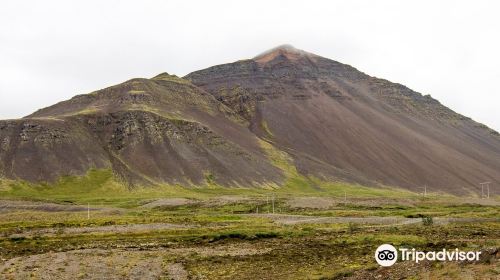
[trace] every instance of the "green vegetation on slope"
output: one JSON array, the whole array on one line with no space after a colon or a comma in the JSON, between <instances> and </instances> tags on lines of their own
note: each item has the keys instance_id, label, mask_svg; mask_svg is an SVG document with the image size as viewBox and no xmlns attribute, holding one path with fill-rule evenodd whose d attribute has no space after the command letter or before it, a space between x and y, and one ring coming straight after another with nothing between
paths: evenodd
<instances>
[{"instance_id":1,"label":"green vegetation on slope","mask_svg":"<svg viewBox=\"0 0 500 280\"><path fill-rule=\"evenodd\" d=\"M230 188L218 186L212 182L208 186L192 187L185 187L177 185L166 185L143 187L138 187L130 189L115 179L111 170L89 170L86 176L65 176L52 184L38 184L8 180L0 180L0 194L1 198L22 199L34 199L59 202L84 203L97 203L127 207L132 207L142 200L149 199L171 197L178 197L198 199L203 199L223 195L241 195L255 197L269 196L273 195L279 198L294 196L317 195L332 197L343 197L346 193L351 197L415 197L415 194L402 190L387 188L372 188L356 185L341 183L324 182L318 179L306 177L298 174L294 167L287 167L287 179L283 186L271 185L264 185L260 188L254 188L236 187Z\"/></svg>"}]
</instances>

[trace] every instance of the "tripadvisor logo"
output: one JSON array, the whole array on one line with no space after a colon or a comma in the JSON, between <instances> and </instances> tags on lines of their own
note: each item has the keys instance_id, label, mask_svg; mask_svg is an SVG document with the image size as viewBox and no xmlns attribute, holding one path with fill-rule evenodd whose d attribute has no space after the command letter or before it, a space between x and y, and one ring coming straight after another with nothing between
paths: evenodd
<instances>
[{"instance_id":1,"label":"tripadvisor logo","mask_svg":"<svg viewBox=\"0 0 500 280\"><path fill-rule=\"evenodd\" d=\"M414 249L401 248L397 249L393 246L389 244L384 244L379 246L375 252L375 258L378 264L385 267L392 266L398 259L398 250L400 255L400 260L405 261L409 260L418 263L423 260L436 261L478 261L481 253L480 251L460 251L459 249L451 250L444 249L440 251L433 251L425 252Z\"/></svg>"},{"instance_id":2,"label":"tripadvisor logo","mask_svg":"<svg viewBox=\"0 0 500 280\"><path fill-rule=\"evenodd\" d=\"M397 260L397 251L395 247L389 244L384 244L380 246L376 250L375 254L375 258L378 264L385 267L392 266Z\"/></svg>"}]
</instances>

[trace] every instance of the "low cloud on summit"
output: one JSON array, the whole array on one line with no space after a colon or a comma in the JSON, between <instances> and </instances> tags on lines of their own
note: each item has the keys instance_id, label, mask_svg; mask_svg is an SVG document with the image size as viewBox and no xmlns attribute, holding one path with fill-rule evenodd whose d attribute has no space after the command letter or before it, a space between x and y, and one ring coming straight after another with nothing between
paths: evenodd
<instances>
[{"instance_id":1,"label":"low cloud on summit","mask_svg":"<svg viewBox=\"0 0 500 280\"><path fill-rule=\"evenodd\" d=\"M22 117L38 109L72 97L77 94L86 93L136 77L151 77L163 71L181 76L204 67L253 57L277 45L290 44L300 49L351 65L368 74L403 84L423 94L429 94L454 110L500 131L500 115L497 110L500 101L496 81L500 74L500 41L496 35L500 27L500 19L497 15L500 5L495 1L342 1L254 1L248 2L224 1L3 1L0 10L0 119Z\"/></svg>"}]
</instances>

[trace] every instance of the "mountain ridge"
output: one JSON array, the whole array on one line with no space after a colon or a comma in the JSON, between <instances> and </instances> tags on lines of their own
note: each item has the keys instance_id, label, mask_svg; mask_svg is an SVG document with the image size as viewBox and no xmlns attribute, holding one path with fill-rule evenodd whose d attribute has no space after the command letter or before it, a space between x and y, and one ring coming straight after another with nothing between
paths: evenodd
<instances>
[{"instance_id":1,"label":"mountain ridge","mask_svg":"<svg viewBox=\"0 0 500 280\"><path fill-rule=\"evenodd\" d=\"M451 110L432 97L418 93L402 85L372 77L351 66L284 45L262 53L253 58L214 66L193 72L181 78L164 72L149 79L138 78L88 94L80 95L39 110L21 119L0 121L0 174L6 178L33 181L52 181L64 175L84 175L90 168L109 168L128 185L180 184L188 186L217 185L255 187L269 185L280 186L286 181L286 172L275 164L263 145L290 156L289 164L303 176L375 186L387 185L401 187L416 191L425 185L440 191L463 195L477 191L479 181L500 182L500 138L497 132Z\"/></svg>"}]
</instances>

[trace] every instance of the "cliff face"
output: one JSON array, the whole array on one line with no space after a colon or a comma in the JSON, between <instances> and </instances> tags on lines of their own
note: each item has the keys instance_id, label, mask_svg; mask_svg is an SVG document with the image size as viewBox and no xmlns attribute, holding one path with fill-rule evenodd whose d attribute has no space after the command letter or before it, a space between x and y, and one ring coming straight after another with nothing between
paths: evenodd
<instances>
[{"instance_id":1,"label":"cliff face","mask_svg":"<svg viewBox=\"0 0 500 280\"><path fill-rule=\"evenodd\" d=\"M424 96L401 85L369 76L350 66L286 46L282 46L250 59L212 67L192 73L183 78L163 73L151 79L135 79L42 109L23 119L0 121L0 175L7 178L34 181L53 181L64 175L83 175L91 168L109 168L125 182L131 185L173 184L200 185L215 183L227 186L257 186L268 183L283 184L284 172L275 165L269 149L288 156L300 174L370 185L394 185L418 191L425 185L434 190L463 194L478 188L477 183L484 181L500 182L500 138L498 133L448 109L430 96Z\"/></svg>"}]
</instances>

